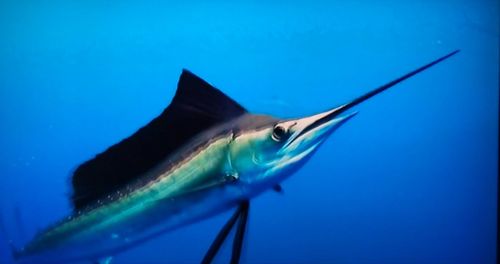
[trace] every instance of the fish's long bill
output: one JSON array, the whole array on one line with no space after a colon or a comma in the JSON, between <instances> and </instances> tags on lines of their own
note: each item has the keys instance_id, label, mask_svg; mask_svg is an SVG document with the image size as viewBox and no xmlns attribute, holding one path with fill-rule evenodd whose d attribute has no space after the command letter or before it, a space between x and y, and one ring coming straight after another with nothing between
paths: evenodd
<instances>
[{"instance_id":1,"label":"fish's long bill","mask_svg":"<svg viewBox=\"0 0 500 264\"><path fill-rule=\"evenodd\" d=\"M370 98L382 92L411 77L445 60L459 52L461 50L456 50L452 52L423 66L404 75L381 86L347 103L336 108L327 116L331 116L330 119L361 103ZM328 118L326 116L323 118Z\"/></svg>"},{"instance_id":2,"label":"fish's long bill","mask_svg":"<svg viewBox=\"0 0 500 264\"><path fill-rule=\"evenodd\" d=\"M338 126L354 115L349 115L342 117L341 114L353 107L378 94L413 76L458 53L459 49L452 52L423 66L404 75L373 90L349 102L333 109L311 116L296 120L296 128L299 132L292 137L287 144L288 146L294 141L307 133L320 127L328 123L330 127Z\"/></svg>"}]
</instances>

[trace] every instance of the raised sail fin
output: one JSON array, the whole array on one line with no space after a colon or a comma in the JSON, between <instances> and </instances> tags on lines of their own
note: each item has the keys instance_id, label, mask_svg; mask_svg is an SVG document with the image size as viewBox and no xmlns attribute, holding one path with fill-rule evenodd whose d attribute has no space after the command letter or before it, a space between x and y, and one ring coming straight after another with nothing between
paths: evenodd
<instances>
[{"instance_id":1,"label":"raised sail fin","mask_svg":"<svg viewBox=\"0 0 500 264\"><path fill-rule=\"evenodd\" d=\"M246 110L236 102L217 89L187 70L183 70L179 80L176 93L170 105L157 117L148 124L136 132L131 136L112 146L92 159L82 164L77 168L72 177L73 194L71 198L75 210L84 208L104 196L123 187L127 184L143 175L192 139L197 134L212 127L245 114Z\"/></svg>"}]
</instances>

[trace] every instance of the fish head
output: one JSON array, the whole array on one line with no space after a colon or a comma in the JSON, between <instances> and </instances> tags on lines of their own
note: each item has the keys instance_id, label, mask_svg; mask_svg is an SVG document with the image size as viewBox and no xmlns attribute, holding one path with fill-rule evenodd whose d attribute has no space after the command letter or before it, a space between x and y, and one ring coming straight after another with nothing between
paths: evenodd
<instances>
[{"instance_id":1,"label":"fish head","mask_svg":"<svg viewBox=\"0 0 500 264\"><path fill-rule=\"evenodd\" d=\"M310 116L294 119L282 120L270 118L265 124L247 126L245 130L234 138L230 148L231 163L242 182L253 185L261 185L268 187L275 185L302 166L326 139L339 127L357 113L345 114L348 110L382 92L456 54L460 50L456 50L442 57L366 93L340 106L324 112Z\"/></svg>"},{"instance_id":2,"label":"fish head","mask_svg":"<svg viewBox=\"0 0 500 264\"><path fill-rule=\"evenodd\" d=\"M321 113L305 117L290 119L271 119L266 124L250 130L244 131L236 135L230 146L231 167L238 173L239 179L242 183L267 187L273 186L278 183L301 167L321 144L339 127L356 114L356 113L347 114L342 116L337 115L338 107Z\"/></svg>"}]
</instances>

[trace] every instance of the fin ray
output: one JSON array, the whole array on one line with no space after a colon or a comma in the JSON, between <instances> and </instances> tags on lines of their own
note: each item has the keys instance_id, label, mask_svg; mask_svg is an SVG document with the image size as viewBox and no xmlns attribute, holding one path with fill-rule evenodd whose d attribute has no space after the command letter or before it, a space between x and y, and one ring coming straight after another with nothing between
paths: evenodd
<instances>
[{"instance_id":1,"label":"fin ray","mask_svg":"<svg viewBox=\"0 0 500 264\"><path fill-rule=\"evenodd\" d=\"M82 209L104 196L123 187L139 178L188 142L199 133L217 125L240 116L248 112L242 106L217 89L189 71L183 70L179 80L176 93L170 105L157 117L148 124L140 129L131 136L110 147L90 160L83 163L77 168L72 177L73 192L71 200L75 210Z\"/></svg>"}]
</instances>

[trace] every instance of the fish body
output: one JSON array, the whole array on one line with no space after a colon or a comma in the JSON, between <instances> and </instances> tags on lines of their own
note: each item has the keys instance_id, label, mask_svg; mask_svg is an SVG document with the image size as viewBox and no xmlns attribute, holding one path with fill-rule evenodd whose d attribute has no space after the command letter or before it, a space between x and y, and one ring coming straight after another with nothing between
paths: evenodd
<instances>
[{"instance_id":1,"label":"fish body","mask_svg":"<svg viewBox=\"0 0 500 264\"><path fill-rule=\"evenodd\" d=\"M230 98L200 78L185 70L181 74L176 94L171 103L162 114L128 138L114 145L78 167L72 178L74 213L40 233L24 247L13 252L14 258L22 263L64 263L108 260L112 256L171 230L205 219L235 207L243 201L248 201L266 190L281 190L280 183L304 165L323 142L339 127L357 113L343 114L354 106L457 53L455 51L338 107L314 115L292 119L282 119L266 115L251 114Z\"/></svg>"},{"instance_id":2,"label":"fish body","mask_svg":"<svg viewBox=\"0 0 500 264\"><path fill-rule=\"evenodd\" d=\"M194 221L231 208L242 195L235 187L222 184L197 191L195 186L204 181L224 181L224 176L221 172L227 147L228 134L209 143L207 147L182 159L182 165L176 166L171 166L158 174L156 178L128 193L116 193L117 198L111 197L109 201L99 201L102 205L79 212L41 234L30 244L17 256L39 262L53 262L57 260L62 263L81 260L98 259L103 256L111 256L150 237Z\"/></svg>"},{"instance_id":3,"label":"fish body","mask_svg":"<svg viewBox=\"0 0 500 264\"><path fill-rule=\"evenodd\" d=\"M80 211L43 232L21 251L17 255L21 260L38 262L42 261L66 263L70 261L87 261L91 259L99 260L103 256L110 256L170 230L207 218L232 208L240 201L250 198L267 189L264 185L259 188L249 188L241 181L236 181L230 166L229 145L234 136L231 127L221 126L199 136L190 144L173 157L165 161L145 177L149 181L116 192L97 202L96 207ZM272 122L273 118L259 117L264 122ZM241 120L245 123L246 119L256 119L252 116L243 116ZM210 134L210 140L204 142L205 134ZM236 119L231 126L236 127L240 122Z\"/></svg>"}]
</instances>

